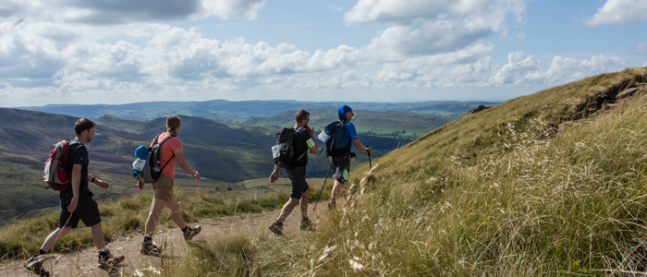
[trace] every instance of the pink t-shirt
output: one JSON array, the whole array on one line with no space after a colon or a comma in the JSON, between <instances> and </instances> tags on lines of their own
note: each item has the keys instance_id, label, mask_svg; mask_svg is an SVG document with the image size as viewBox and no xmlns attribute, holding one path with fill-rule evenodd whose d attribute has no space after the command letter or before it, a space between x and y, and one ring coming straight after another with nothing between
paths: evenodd
<instances>
[{"instance_id":1,"label":"pink t-shirt","mask_svg":"<svg viewBox=\"0 0 647 277\"><path fill-rule=\"evenodd\" d=\"M172 156L173 156L174 150L183 148L180 138L174 137L169 139L162 145L160 153L160 167L163 167ZM176 157L173 157L172 159L166 166L162 171L161 174L169 177L174 178L175 170L175 163ZM159 135L158 141L161 142L172 134L165 132ZM155 144L155 139L152 140L151 145Z\"/></svg>"}]
</instances>

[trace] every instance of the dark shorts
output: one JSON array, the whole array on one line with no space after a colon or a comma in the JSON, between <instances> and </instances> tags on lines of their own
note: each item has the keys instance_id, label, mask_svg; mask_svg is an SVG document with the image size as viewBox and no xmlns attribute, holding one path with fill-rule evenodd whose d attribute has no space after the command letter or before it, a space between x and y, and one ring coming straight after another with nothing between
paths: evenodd
<instances>
[{"instance_id":1,"label":"dark shorts","mask_svg":"<svg viewBox=\"0 0 647 277\"><path fill-rule=\"evenodd\" d=\"M68 212L67 208L71 202L72 196L73 196L72 192L65 191L60 193L59 198L60 198L61 210L59 221L59 228L69 227L76 228L80 219L87 227L93 226L101 222L100 212L99 211L97 202L93 200L89 193L85 193L81 192L76 210L72 213Z\"/></svg>"},{"instance_id":2,"label":"dark shorts","mask_svg":"<svg viewBox=\"0 0 647 277\"><path fill-rule=\"evenodd\" d=\"M349 156L329 157L332 168L334 173L333 174L333 179L342 183L344 183L348 180L348 176L344 176L344 170L347 170L348 174L350 171L350 156L348 155Z\"/></svg>"},{"instance_id":3,"label":"dark shorts","mask_svg":"<svg viewBox=\"0 0 647 277\"><path fill-rule=\"evenodd\" d=\"M301 198L302 194L306 192L309 188L309 187L306 181L306 166L301 166L291 169L286 169L286 174L287 172L288 177L291 181L291 187L290 198L299 199Z\"/></svg>"}]
</instances>

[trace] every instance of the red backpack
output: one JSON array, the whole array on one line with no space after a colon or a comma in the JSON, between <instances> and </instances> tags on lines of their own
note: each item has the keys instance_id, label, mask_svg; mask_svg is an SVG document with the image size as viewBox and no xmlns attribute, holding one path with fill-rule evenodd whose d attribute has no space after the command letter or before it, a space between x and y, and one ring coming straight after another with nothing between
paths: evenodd
<instances>
[{"instance_id":1,"label":"red backpack","mask_svg":"<svg viewBox=\"0 0 647 277\"><path fill-rule=\"evenodd\" d=\"M45 164L43 176L44 180L50 188L56 191L63 191L68 188L71 184L70 172L67 170L70 146L77 143L70 144L69 140L63 140L58 142L50 152L49 157Z\"/></svg>"}]
</instances>

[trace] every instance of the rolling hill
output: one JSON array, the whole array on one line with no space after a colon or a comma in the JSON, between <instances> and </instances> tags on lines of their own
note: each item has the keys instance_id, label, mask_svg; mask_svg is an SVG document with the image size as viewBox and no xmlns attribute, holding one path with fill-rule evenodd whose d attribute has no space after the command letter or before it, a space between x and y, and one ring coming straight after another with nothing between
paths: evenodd
<instances>
[{"instance_id":1,"label":"rolling hill","mask_svg":"<svg viewBox=\"0 0 647 277\"><path fill-rule=\"evenodd\" d=\"M432 114L420 114L390 111L382 111L378 112L374 111L354 110L354 114L353 122L357 129L357 132L380 137L385 137L407 139L414 139L427 132L454 120L454 117L434 115ZM288 126L293 125L295 110L289 110L273 116L258 118L251 118L243 124L270 127ZM307 110L311 113L310 118L310 126L321 130L326 125L332 121L337 119L337 110L333 109L315 110Z\"/></svg>"},{"instance_id":2,"label":"rolling hill","mask_svg":"<svg viewBox=\"0 0 647 277\"><path fill-rule=\"evenodd\" d=\"M491 106L498 103L478 101L469 102L449 101L434 101L407 103L393 103L351 102L347 103L337 102L308 102L279 100L267 101L239 101L214 100L201 102L149 102L115 105L79 105L59 104L36 107L22 107L21 109L68 115L78 117L96 118L108 114L123 118L139 120L149 120L162 117L171 114L185 115L233 123L241 123L252 117L263 117L277 114L290 110L296 110L302 108L310 110L319 109L336 109L344 104L348 104L354 109L372 111L395 111L426 114L432 114L456 117L471 109L481 105Z\"/></svg>"}]
</instances>

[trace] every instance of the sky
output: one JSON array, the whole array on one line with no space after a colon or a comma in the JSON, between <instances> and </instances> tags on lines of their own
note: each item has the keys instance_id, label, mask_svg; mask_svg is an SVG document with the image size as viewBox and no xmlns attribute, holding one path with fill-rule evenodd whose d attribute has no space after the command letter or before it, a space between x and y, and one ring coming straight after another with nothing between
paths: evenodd
<instances>
[{"instance_id":1,"label":"sky","mask_svg":"<svg viewBox=\"0 0 647 277\"><path fill-rule=\"evenodd\" d=\"M37 106L51 104L115 104L152 101L265 100L400 102L443 100L502 101L602 73L619 71L631 67L647 66L647 0L360 0L354 1L320 0L137 0L86 1L82 0L2 0L0 4L0 107Z\"/></svg>"}]
</instances>

